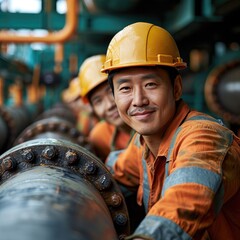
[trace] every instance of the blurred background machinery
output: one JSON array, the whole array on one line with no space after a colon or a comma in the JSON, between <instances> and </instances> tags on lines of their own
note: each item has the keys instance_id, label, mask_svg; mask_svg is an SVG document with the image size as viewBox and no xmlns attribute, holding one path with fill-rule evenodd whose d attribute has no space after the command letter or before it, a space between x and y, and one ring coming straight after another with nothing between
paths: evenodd
<instances>
[{"instance_id":1,"label":"blurred background machinery","mask_svg":"<svg viewBox=\"0 0 240 240\"><path fill-rule=\"evenodd\" d=\"M44 110L52 107L56 102L60 101L61 93L78 73L79 68L84 59L92 55L105 53L109 42L113 35L125 26L136 21L146 21L162 26L169 30L176 40L182 57L188 64L188 69L183 72L184 82L184 93L183 97L193 108L221 117L228 125L229 117L225 118L226 114L221 114L205 96L213 93L213 91L205 92L205 85L210 83L206 80L212 70L220 66L228 65L233 61L238 61L240 57L240 25L238 19L240 4L239 0L151 0L147 1L141 0L111 0L107 1L99 0L0 0L0 106L7 105L7 106L29 104L41 103ZM239 110L228 109L230 104L223 104L223 97L219 103L225 111L239 115ZM235 92L239 87L239 74L227 75L228 67L225 72L227 78L232 78L236 85ZM239 90L234 96L230 93L229 101L239 102ZM225 95L226 84L223 83L218 90ZM239 121L234 121L234 125L239 125ZM239 65L235 71L239 73Z\"/></svg>"},{"instance_id":2,"label":"blurred background machinery","mask_svg":"<svg viewBox=\"0 0 240 240\"><path fill-rule=\"evenodd\" d=\"M116 184L103 164L90 152L94 153L86 139L76 127L76 116L67 105L62 102L63 93L77 75L80 66L85 59L93 55L105 53L112 36L127 25L139 21L151 22L167 29L176 39L182 57L189 67L182 72L183 80L183 98L191 107L222 119L225 124L240 136L240 25L239 18L240 0L67 0L0 0L0 170L0 205L5 207L0 209L0 229L6 239L32 239L38 240L55 238L62 239L105 239L121 239L129 233L129 218L126 204ZM94 211L87 211L94 207Z\"/></svg>"}]
</instances>

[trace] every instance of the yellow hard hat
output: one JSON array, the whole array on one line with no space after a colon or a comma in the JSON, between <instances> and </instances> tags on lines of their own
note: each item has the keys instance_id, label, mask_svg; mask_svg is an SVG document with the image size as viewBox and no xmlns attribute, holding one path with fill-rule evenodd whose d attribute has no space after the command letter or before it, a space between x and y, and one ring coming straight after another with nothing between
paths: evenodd
<instances>
[{"instance_id":1,"label":"yellow hard hat","mask_svg":"<svg viewBox=\"0 0 240 240\"><path fill-rule=\"evenodd\" d=\"M73 79L72 79L69 84L69 87L65 90L64 90L62 94L62 98L64 102L69 103L75 100L81 96L81 91L79 82L77 77Z\"/></svg>"},{"instance_id":2,"label":"yellow hard hat","mask_svg":"<svg viewBox=\"0 0 240 240\"><path fill-rule=\"evenodd\" d=\"M81 96L84 102L88 102L87 96L89 92L99 85L100 84L107 80L107 74L101 72L101 70L102 66L106 59L106 55L96 55L88 58L84 61L80 67L79 72L78 78L79 80L81 91Z\"/></svg>"},{"instance_id":3,"label":"yellow hard hat","mask_svg":"<svg viewBox=\"0 0 240 240\"><path fill-rule=\"evenodd\" d=\"M106 73L112 70L128 67L143 66L155 66L157 65L173 67L177 69L184 69L187 65L180 56L178 48L175 41L168 31L162 28L150 23L138 22L133 24L129 25L119 32L113 37L108 47L106 56L106 60L101 71Z\"/></svg>"}]
</instances>

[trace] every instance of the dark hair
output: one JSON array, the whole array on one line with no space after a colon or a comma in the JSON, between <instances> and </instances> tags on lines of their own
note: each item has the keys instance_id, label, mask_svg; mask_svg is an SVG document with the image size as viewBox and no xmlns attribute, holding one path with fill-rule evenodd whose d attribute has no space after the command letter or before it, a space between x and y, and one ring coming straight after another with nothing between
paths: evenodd
<instances>
[{"instance_id":1,"label":"dark hair","mask_svg":"<svg viewBox=\"0 0 240 240\"><path fill-rule=\"evenodd\" d=\"M167 66L154 66L154 67L158 67L167 71L169 75L171 81L172 87L174 84L174 82L177 76L180 74L179 71L175 68ZM108 75L108 82L112 90L112 91L114 95L113 80L114 74L117 74L115 73L122 71L118 69L116 70L111 71ZM148 67L152 67L153 66L150 66Z\"/></svg>"},{"instance_id":2,"label":"dark hair","mask_svg":"<svg viewBox=\"0 0 240 240\"><path fill-rule=\"evenodd\" d=\"M111 71L108 75L108 82L112 90L114 96L113 82L113 80L114 74L118 71L115 70Z\"/></svg>"}]
</instances>

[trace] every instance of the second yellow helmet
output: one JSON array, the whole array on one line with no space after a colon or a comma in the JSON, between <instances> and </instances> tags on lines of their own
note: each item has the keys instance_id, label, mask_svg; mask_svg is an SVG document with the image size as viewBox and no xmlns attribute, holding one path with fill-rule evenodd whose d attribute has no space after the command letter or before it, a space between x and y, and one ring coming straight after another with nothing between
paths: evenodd
<instances>
[{"instance_id":1,"label":"second yellow helmet","mask_svg":"<svg viewBox=\"0 0 240 240\"><path fill-rule=\"evenodd\" d=\"M96 55L90 57L86 59L85 60L80 67L79 72L78 78L79 80L81 91L81 96L84 102L88 102L88 100L87 96L91 90L92 90L100 84L107 80L107 74L101 72L101 69L106 59L106 55Z\"/></svg>"}]
</instances>

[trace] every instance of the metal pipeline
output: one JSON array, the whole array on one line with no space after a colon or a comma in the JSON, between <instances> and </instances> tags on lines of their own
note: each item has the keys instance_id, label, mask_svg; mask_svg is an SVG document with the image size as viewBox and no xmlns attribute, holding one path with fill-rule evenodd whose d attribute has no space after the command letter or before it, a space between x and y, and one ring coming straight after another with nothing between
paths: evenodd
<instances>
[{"instance_id":1,"label":"metal pipeline","mask_svg":"<svg viewBox=\"0 0 240 240\"><path fill-rule=\"evenodd\" d=\"M78 123L77 122L77 119L72 110L66 105L60 103L58 104L57 104L51 108L46 110L39 115L36 119L37 120L45 119L51 117L59 117L67 120L74 124Z\"/></svg>"},{"instance_id":2,"label":"metal pipeline","mask_svg":"<svg viewBox=\"0 0 240 240\"><path fill-rule=\"evenodd\" d=\"M118 186L105 166L101 161L85 149L77 145L64 140L46 139L40 139L38 140L33 140L17 145L0 156L0 230L2 239L15 240L50 240L54 239L63 240L111 240L122 239L129 234L129 220L128 213L124 198Z\"/></svg>"},{"instance_id":3,"label":"metal pipeline","mask_svg":"<svg viewBox=\"0 0 240 240\"><path fill-rule=\"evenodd\" d=\"M75 143L87 149L88 150L93 152L92 146L91 145L86 139L76 128L74 124L67 120L58 116L54 117L53 116L45 119L42 119L34 122L24 129L18 136L15 140L13 144L14 146L30 140L39 139L45 139L50 138L67 140L73 143Z\"/></svg>"},{"instance_id":4,"label":"metal pipeline","mask_svg":"<svg viewBox=\"0 0 240 240\"><path fill-rule=\"evenodd\" d=\"M45 111L38 115L34 122L28 126L18 135L13 144L14 146L30 140L44 138L42 139L50 138L67 140L71 142L75 143L81 146L94 153L93 147L91 145L87 140L85 136L76 128L76 118L73 113L71 109L67 106L63 104L59 103L52 108Z\"/></svg>"}]
</instances>

